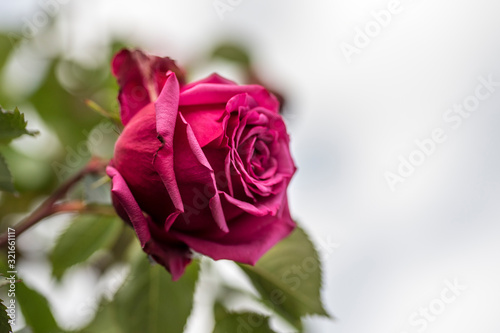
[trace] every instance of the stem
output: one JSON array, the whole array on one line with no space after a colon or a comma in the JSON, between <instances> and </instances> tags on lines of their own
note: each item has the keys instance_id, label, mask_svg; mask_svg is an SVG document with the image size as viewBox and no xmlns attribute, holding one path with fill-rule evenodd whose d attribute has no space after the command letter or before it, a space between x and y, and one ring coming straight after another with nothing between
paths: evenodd
<instances>
[{"instance_id":1,"label":"stem","mask_svg":"<svg viewBox=\"0 0 500 333\"><path fill-rule=\"evenodd\" d=\"M91 204L86 204L85 202L77 200L78 201L71 201L63 203L58 204L54 206L54 213L74 212L79 213L94 214L108 216L116 216L116 212L113 206L109 205L97 204L89 203Z\"/></svg>"},{"instance_id":2,"label":"stem","mask_svg":"<svg viewBox=\"0 0 500 333\"><path fill-rule=\"evenodd\" d=\"M87 174L91 174L98 173L103 171L107 163L93 157L86 166L75 175L66 181L58 188L37 208L27 217L18 223L14 228L16 232L16 237L45 218L54 214L62 212L76 211L80 211L84 210L86 206L83 202L75 202L75 201L57 204L56 203L66 195L69 190ZM8 233L6 232L0 235L0 247L4 247L7 243L8 239Z\"/></svg>"}]
</instances>

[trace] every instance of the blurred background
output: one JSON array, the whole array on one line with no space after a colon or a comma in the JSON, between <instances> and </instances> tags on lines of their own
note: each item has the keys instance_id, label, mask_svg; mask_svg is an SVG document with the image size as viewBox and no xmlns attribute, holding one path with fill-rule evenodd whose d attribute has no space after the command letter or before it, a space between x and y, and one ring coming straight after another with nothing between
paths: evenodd
<instances>
[{"instance_id":1,"label":"blurred background","mask_svg":"<svg viewBox=\"0 0 500 333\"><path fill-rule=\"evenodd\" d=\"M325 262L323 302L336 319L308 318L305 323L308 332L362 333L463 332L499 332L500 292L500 227L499 223L500 177L500 25L497 1L434 1L424 0L346 1L204 0L172 1L25 0L0 2L0 103L8 111L17 106L26 114L28 126L41 132L37 138L23 137L2 150L11 167L22 201L10 195L0 195L0 219L3 226L14 221L39 203L60 181L86 163L86 158L76 159L69 169L57 169L78 146L103 120L83 103L90 98L109 110L116 110L117 87L108 70L112 53L122 46L138 47L156 55L169 56L188 69L191 81L216 71L241 83L260 82L280 94L285 101L284 116L288 124L293 154L299 169L289 189L291 212L312 237ZM110 273L111 286L98 284L95 272L84 267L70 271L61 282L55 283L43 253L67 222L67 217L61 216L45 221L19 238L19 247L31 255L18 270L27 284L46 296L61 327L78 328L91 320L100 293L110 293L119 286L121 267ZM187 327L189 333L210 332L210 321L200 301ZM110 133L88 152L105 157L112 155L114 133Z\"/></svg>"}]
</instances>

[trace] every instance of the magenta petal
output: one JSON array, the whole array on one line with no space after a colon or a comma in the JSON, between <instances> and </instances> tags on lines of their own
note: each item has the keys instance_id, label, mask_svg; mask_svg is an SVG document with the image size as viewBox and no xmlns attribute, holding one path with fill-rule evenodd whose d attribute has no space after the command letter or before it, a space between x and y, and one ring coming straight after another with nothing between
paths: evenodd
<instances>
[{"instance_id":1,"label":"magenta petal","mask_svg":"<svg viewBox=\"0 0 500 333\"><path fill-rule=\"evenodd\" d=\"M152 256L155 260L166 268L172 275L173 280L177 280L184 273L185 267L191 262L189 248L178 241L174 240L168 241L158 241L151 237L150 226L154 227L153 222L149 221L149 217L145 217L130 191L124 180L115 168L108 166L106 170L108 175L112 178L112 195L117 200L116 204L118 204L117 210L125 212L134 229L145 252ZM156 233L161 234L157 229Z\"/></svg>"},{"instance_id":2,"label":"magenta petal","mask_svg":"<svg viewBox=\"0 0 500 333\"><path fill-rule=\"evenodd\" d=\"M179 86L178 82L174 73L170 73L159 97L155 104L156 116L156 126L159 138L162 143L161 147L158 151L154 159L153 164L161 178L177 211L183 212L184 208L174 172L174 156L173 141L178 110ZM174 222L171 218L170 223Z\"/></svg>"},{"instance_id":3,"label":"magenta petal","mask_svg":"<svg viewBox=\"0 0 500 333\"><path fill-rule=\"evenodd\" d=\"M156 125L159 136L160 135L166 140L173 138L175 125L178 112L179 100L179 85L175 73L171 72L168 75L163 89L155 104L156 110Z\"/></svg>"},{"instance_id":4,"label":"magenta petal","mask_svg":"<svg viewBox=\"0 0 500 333\"><path fill-rule=\"evenodd\" d=\"M144 83L144 79L138 64L146 57L142 52L132 52L129 50L123 50L116 54L112 61L112 66L113 74L117 79L119 86L120 86L119 99L121 107L121 116L122 122L125 126L134 115L151 101L150 95Z\"/></svg>"},{"instance_id":5,"label":"magenta petal","mask_svg":"<svg viewBox=\"0 0 500 333\"><path fill-rule=\"evenodd\" d=\"M148 222L139 206L133 196L125 181L116 169L110 166L109 165L106 169L107 174L112 178L112 193L128 216L140 241L142 247L144 247L146 243L150 241L151 235L148 226Z\"/></svg>"},{"instance_id":6,"label":"magenta petal","mask_svg":"<svg viewBox=\"0 0 500 333\"><path fill-rule=\"evenodd\" d=\"M201 147L204 147L216 139L221 139L224 134L224 119L227 114L224 109L224 108L218 105L207 105L201 110L196 107L182 107L180 111L193 130L194 133Z\"/></svg>"},{"instance_id":7,"label":"magenta petal","mask_svg":"<svg viewBox=\"0 0 500 333\"><path fill-rule=\"evenodd\" d=\"M236 83L221 76L215 73L213 73L206 78L205 78L188 84L183 87L183 90L186 90L192 88L192 87L202 83L224 84L229 85L236 85Z\"/></svg>"},{"instance_id":8,"label":"magenta petal","mask_svg":"<svg viewBox=\"0 0 500 333\"><path fill-rule=\"evenodd\" d=\"M213 218L222 232L228 232L228 227L222 209L219 196L217 193L217 188L214 171L198 142L190 126L181 114L179 116L179 122L176 134L176 143L175 151L181 154L175 160L177 181L186 185L183 188L182 193L185 203L188 202L190 207L197 206L192 200L197 196L192 190L197 188L197 184L202 184L205 190L199 191L203 194L207 192L212 195L209 201L209 208Z\"/></svg>"},{"instance_id":9,"label":"magenta petal","mask_svg":"<svg viewBox=\"0 0 500 333\"><path fill-rule=\"evenodd\" d=\"M183 234L172 231L172 234L178 239L186 243L189 247L198 252L208 256L216 260L225 259L232 260L253 265L259 260L261 256L282 239L289 235L296 226L290 216L286 201L279 216L272 216L270 215L258 218L258 224L254 216L245 213L232 221L230 227L230 231L226 234L205 234L199 238L195 236Z\"/></svg>"},{"instance_id":10,"label":"magenta petal","mask_svg":"<svg viewBox=\"0 0 500 333\"><path fill-rule=\"evenodd\" d=\"M166 243L162 242L157 242L153 241L148 243L145 248L145 252L151 255L155 261L165 267L171 273L173 282L174 281L178 280L184 273L186 267L191 261L190 253L188 249L182 247L170 246Z\"/></svg>"},{"instance_id":11,"label":"magenta petal","mask_svg":"<svg viewBox=\"0 0 500 333\"><path fill-rule=\"evenodd\" d=\"M252 215L257 216L275 215L277 210L278 209L271 209L265 206L258 204L259 208L255 205L236 199L232 197L226 193L222 193L224 197L225 200L229 203Z\"/></svg>"},{"instance_id":12,"label":"magenta petal","mask_svg":"<svg viewBox=\"0 0 500 333\"><path fill-rule=\"evenodd\" d=\"M185 106L190 105L215 104L225 104L233 97L238 94L247 93L256 100L259 105L276 113L279 111L279 102L274 95L270 94L265 88L257 85L244 85L242 86L216 83L202 83L187 89L183 89L179 102L179 105Z\"/></svg>"},{"instance_id":13,"label":"magenta petal","mask_svg":"<svg viewBox=\"0 0 500 333\"><path fill-rule=\"evenodd\" d=\"M226 111L229 113L236 110L239 110L240 107L244 107L253 108L258 106L258 105L254 98L250 96L250 95L246 93L242 93L234 96L227 102L226 107Z\"/></svg>"},{"instance_id":14,"label":"magenta petal","mask_svg":"<svg viewBox=\"0 0 500 333\"><path fill-rule=\"evenodd\" d=\"M183 71L176 65L174 61L167 57L163 58L147 55L138 50L130 50L124 49L116 54L112 61L112 71L120 87L119 97L122 123L126 125L135 114L145 106L154 101L162 89L166 79L167 72L172 71L180 75L179 81L183 81Z\"/></svg>"}]
</instances>

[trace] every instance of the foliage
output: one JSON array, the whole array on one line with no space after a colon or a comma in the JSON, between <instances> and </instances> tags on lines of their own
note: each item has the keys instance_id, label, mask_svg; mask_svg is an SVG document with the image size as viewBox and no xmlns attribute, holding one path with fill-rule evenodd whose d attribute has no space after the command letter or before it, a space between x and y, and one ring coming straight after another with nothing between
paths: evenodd
<instances>
[{"instance_id":1,"label":"foliage","mask_svg":"<svg viewBox=\"0 0 500 333\"><path fill-rule=\"evenodd\" d=\"M10 319L7 313L7 308L4 304L2 300L0 298L0 332L3 332L8 333L12 331L12 328L9 321Z\"/></svg>"}]
</instances>

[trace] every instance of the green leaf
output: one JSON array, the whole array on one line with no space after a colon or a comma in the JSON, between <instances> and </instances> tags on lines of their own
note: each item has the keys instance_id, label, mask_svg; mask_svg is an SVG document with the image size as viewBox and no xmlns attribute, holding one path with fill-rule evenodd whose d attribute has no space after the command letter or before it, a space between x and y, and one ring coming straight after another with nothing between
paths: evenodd
<instances>
[{"instance_id":1,"label":"green leaf","mask_svg":"<svg viewBox=\"0 0 500 333\"><path fill-rule=\"evenodd\" d=\"M130 279L117 293L114 300L114 304L116 311L116 318L124 333L146 332L151 333L182 333L192 308L195 286L199 273L199 264L196 260L190 264L181 278L174 282L164 267L157 264L152 266L146 256L142 252L139 259L133 266Z\"/></svg>"},{"instance_id":2,"label":"green leaf","mask_svg":"<svg viewBox=\"0 0 500 333\"><path fill-rule=\"evenodd\" d=\"M83 100L88 94L78 95L68 92L62 85L56 73L59 61L55 59L50 66L44 79L37 91L27 100L33 105L44 122L49 124L65 147L69 146L73 149L77 149L78 145L86 141L88 132L102 119L99 115L89 110L84 104ZM92 84L94 80L88 80L88 84Z\"/></svg>"},{"instance_id":3,"label":"green leaf","mask_svg":"<svg viewBox=\"0 0 500 333\"><path fill-rule=\"evenodd\" d=\"M3 300L0 299L0 332L4 333L8 333L13 331L12 330L9 320L11 320L7 313L7 307L3 304Z\"/></svg>"},{"instance_id":4,"label":"green leaf","mask_svg":"<svg viewBox=\"0 0 500 333\"><path fill-rule=\"evenodd\" d=\"M28 287L22 282L16 282L16 298L19 303L22 313L28 326L30 326L33 333L59 333L63 331L58 326L53 316L48 303L45 297L36 291Z\"/></svg>"},{"instance_id":5,"label":"green leaf","mask_svg":"<svg viewBox=\"0 0 500 333\"><path fill-rule=\"evenodd\" d=\"M0 71L2 70L11 53L17 45L22 36L19 35L12 32L10 32L6 34L4 33L0 33L0 50L2 50L0 53ZM0 87L0 91L1 89L3 87Z\"/></svg>"},{"instance_id":6,"label":"green leaf","mask_svg":"<svg viewBox=\"0 0 500 333\"><path fill-rule=\"evenodd\" d=\"M0 191L4 191L14 193L15 191L14 185L13 183L13 179L7 164L2 155L0 155Z\"/></svg>"},{"instance_id":7,"label":"green leaf","mask_svg":"<svg viewBox=\"0 0 500 333\"><path fill-rule=\"evenodd\" d=\"M322 278L321 264L314 246L303 230L297 227L293 233L270 250L254 266L238 264L248 276L253 284L262 296L264 302L272 309L300 331L302 330L301 316L314 314L329 317L322 304L320 297L320 293Z\"/></svg>"},{"instance_id":8,"label":"green leaf","mask_svg":"<svg viewBox=\"0 0 500 333\"><path fill-rule=\"evenodd\" d=\"M251 62L250 57L247 52L244 48L238 45L230 43L223 43L218 46L213 50L212 54L212 58L216 59L219 58L230 61L240 64L245 67L249 67Z\"/></svg>"},{"instance_id":9,"label":"green leaf","mask_svg":"<svg viewBox=\"0 0 500 333\"><path fill-rule=\"evenodd\" d=\"M39 133L36 131L31 131L26 129L27 122L25 121L24 116L17 108L12 112L5 111L0 106L0 143L7 144L13 139L25 134L33 136Z\"/></svg>"},{"instance_id":10,"label":"green leaf","mask_svg":"<svg viewBox=\"0 0 500 333\"><path fill-rule=\"evenodd\" d=\"M17 211L20 212L26 212L37 203L29 201L34 197L39 201L41 196L48 196L59 183L55 174L49 162L21 152L10 146L0 145L0 153L8 163L8 166L14 180L15 187L17 192L20 192L24 195L22 200L17 199L13 196L5 196L4 209L13 211L15 206L19 207L24 206L25 208ZM7 198L15 198L11 201Z\"/></svg>"},{"instance_id":11,"label":"green leaf","mask_svg":"<svg viewBox=\"0 0 500 333\"><path fill-rule=\"evenodd\" d=\"M260 314L248 312L240 313L228 313L220 304L216 303L214 307L216 322L213 333L235 333L239 332L258 333L276 333L269 327L269 318Z\"/></svg>"},{"instance_id":12,"label":"green leaf","mask_svg":"<svg viewBox=\"0 0 500 333\"><path fill-rule=\"evenodd\" d=\"M107 302L103 302L99 307L95 316L91 323L87 326L79 331L77 333L94 333L98 332L115 333L125 333L119 326L116 320L116 313L114 304Z\"/></svg>"},{"instance_id":13,"label":"green leaf","mask_svg":"<svg viewBox=\"0 0 500 333\"><path fill-rule=\"evenodd\" d=\"M122 229L123 222L116 217L97 215L80 215L75 218L70 225L61 235L58 239L50 257L53 267L53 275L59 279L69 267L85 261L94 253L99 249L106 248L113 244L117 239Z\"/></svg>"}]
</instances>

